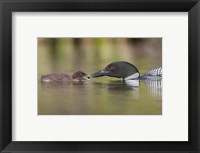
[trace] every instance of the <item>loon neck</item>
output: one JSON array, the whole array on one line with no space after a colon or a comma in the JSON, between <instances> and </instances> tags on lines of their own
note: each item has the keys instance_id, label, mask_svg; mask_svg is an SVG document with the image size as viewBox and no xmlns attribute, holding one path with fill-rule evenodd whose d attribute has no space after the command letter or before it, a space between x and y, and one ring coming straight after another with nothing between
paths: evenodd
<instances>
[{"instance_id":1,"label":"loon neck","mask_svg":"<svg viewBox=\"0 0 200 153\"><path fill-rule=\"evenodd\" d=\"M138 80L140 76L139 72L137 72L125 78L125 80Z\"/></svg>"}]
</instances>

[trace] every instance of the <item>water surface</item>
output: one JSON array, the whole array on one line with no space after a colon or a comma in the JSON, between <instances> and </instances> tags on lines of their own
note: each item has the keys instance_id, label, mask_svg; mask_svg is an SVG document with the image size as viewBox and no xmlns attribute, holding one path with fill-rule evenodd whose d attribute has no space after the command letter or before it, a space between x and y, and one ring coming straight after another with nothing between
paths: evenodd
<instances>
[{"instance_id":1,"label":"water surface","mask_svg":"<svg viewBox=\"0 0 200 153\"><path fill-rule=\"evenodd\" d=\"M162 114L162 94L161 81L150 81L152 82L138 81L128 82L128 83L121 81L106 81L97 79L99 80L93 80L81 82L77 81L76 82L60 83L45 83L39 82L39 111L38 109L40 115L75 115L121 115L119 114L128 115L151 115Z\"/></svg>"}]
</instances>

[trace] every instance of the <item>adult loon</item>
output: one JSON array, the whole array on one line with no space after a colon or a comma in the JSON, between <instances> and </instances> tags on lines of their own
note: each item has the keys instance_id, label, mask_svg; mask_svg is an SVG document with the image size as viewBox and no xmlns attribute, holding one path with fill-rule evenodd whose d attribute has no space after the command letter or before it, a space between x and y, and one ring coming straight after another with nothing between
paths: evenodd
<instances>
[{"instance_id":1,"label":"adult loon","mask_svg":"<svg viewBox=\"0 0 200 153\"><path fill-rule=\"evenodd\" d=\"M130 63L123 61L118 61L108 64L107 66L101 70L96 72L89 75L89 77L93 78L96 77L107 76L111 77L122 78L124 80L162 80L162 67L159 67L149 71L141 76L138 70L135 66Z\"/></svg>"},{"instance_id":2,"label":"adult loon","mask_svg":"<svg viewBox=\"0 0 200 153\"><path fill-rule=\"evenodd\" d=\"M41 81L44 82L64 82L76 80L80 81L85 80L87 80L87 74L81 71L76 71L78 72L75 72L72 76L68 74L64 73L55 73L44 75L41 77Z\"/></svg>"}]
</instances>

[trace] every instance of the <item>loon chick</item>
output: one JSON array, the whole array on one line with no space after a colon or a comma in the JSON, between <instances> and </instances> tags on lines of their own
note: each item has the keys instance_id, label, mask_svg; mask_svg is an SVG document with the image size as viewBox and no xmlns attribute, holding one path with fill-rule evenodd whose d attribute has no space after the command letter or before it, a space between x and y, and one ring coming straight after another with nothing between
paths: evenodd
<instances>
[{"instance_id":1,"label":"loon chick","mask_svg":"<svg viewBox=\"0 0 200 153\"><path fill-rule=\"evenodd\" d=\"M54 73L41 76L41 81L44 82L63 82L77 80L81 81L83 80L87 80L87 74L81 71L79 71L75 72L71 77L69 74L63 73Z\"/></svg>"},{"instance_id":2,"label":"loon chick","mask_svg":"<svg viewBox=\"0 0 200 153\"><path fill-rule=\"evenodd\" d=\"M133 65L127 62L123 61L117 61L119 62L114 62L110 64L109 64L104 68L101 70L94 73L88 76L92 77L90 78L97 77L105 76L121 78L124 80L130 80L147 79L151 79L152 76L154 79L154 76L160 78L158 79L162 78L162 69L161 67L158 74L156 69L148 72L144 74L144 75L140 77L140 74L137 68Z\"/></svg>"}]
</instances>

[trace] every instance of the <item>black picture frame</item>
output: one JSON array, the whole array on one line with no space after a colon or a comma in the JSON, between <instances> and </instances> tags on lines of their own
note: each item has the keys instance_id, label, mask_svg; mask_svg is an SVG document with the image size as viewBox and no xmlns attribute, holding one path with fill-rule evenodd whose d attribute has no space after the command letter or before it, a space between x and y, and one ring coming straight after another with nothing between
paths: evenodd
<instances>
[{"instance_id":1,"label":"black picture frame","mask_svg":"<svg viewBox=\"0 0 200 153\"><path fill-rule=\"evenodd\" d=\"M200 4L199 0L0 0L0 62L1 60L0 69L0 135L0 148L1 152L58 152L132 152L136 153L151 152L161 152L196 153L200 152L200 108L198 92L200 85L198 77L199 76L200 60L199 56L200 42L199 40L200 36ZM12 12L64 12L73 11L81 12L80 11L117 12L188 12L189 20L188 25L189 23L189 75L189 111L189 141L185 141L179 142L175 141L161 142L156 141L152 142L142 141L144 142L133 142L129 141L125 142L98 142L96 141L90 142L34 142L26 141L22 142L16 141L12 141Z\"/></svg>"}]
</instances>

